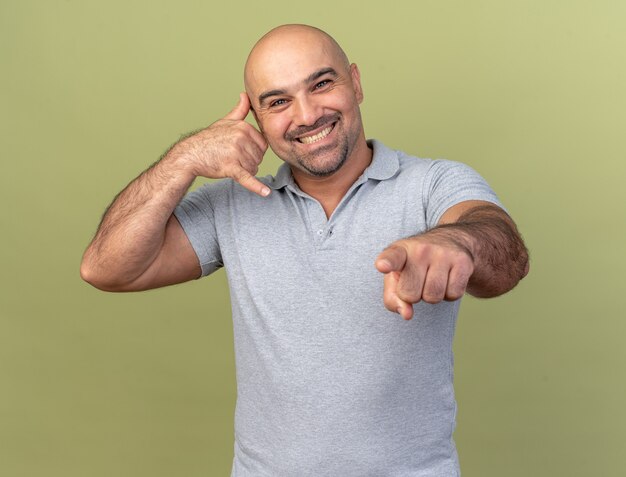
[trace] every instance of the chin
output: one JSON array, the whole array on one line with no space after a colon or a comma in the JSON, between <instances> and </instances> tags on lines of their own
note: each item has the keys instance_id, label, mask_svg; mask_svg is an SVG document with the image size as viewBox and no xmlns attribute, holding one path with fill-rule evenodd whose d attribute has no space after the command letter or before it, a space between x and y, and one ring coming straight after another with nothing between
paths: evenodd
<instances>
[{"instance_id":1,"label":"chin","mask_svg":"<svg viewBox=\"0 0 626 477\"><path fill-rule=\"evenodd\" d=\"M318 177L326 177L330 176L339 171L346 162L347 156L343 156L329 164L324 165L314 164L308 164L302 161L298 161L301 170L302 170L310 175Z\"/></svg>"},{"instance_id":2,"label":"chin","mask_svg":"<svg viewBox=\"0 0 626 477\"><path fill-rule=\"evenodd\" d=\"M350 151L347 142L339 144L339 150L334 153L333 157L329 158L324 157L324 152L336 150L337 146L319 149L313 153L306 156L297 157L296 161L300 169L310 175L318 177L327 177L332 175L341 169L347 160Z\"/></svg>"}]
</instances>

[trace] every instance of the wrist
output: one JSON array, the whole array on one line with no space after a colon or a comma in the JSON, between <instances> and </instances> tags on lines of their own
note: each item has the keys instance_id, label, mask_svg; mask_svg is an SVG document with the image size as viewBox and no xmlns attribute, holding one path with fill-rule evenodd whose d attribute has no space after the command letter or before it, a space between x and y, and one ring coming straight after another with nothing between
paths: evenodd
<instances>
[{"instance_id":1,"label":"wrist","mask_svg":"<svg viewBox=\"0 0 626 477\"><path fill-rule=\"evenodd\" d=\"M197 159L189 145L181 141L172 146L163 156L159 163L161 165L172 171L172 174L178 177L182 177L191 183L194 179L200 175L196 170L195 164L197 163Z\"/></svg>"},{"instance_id":2,"label":"wrist","mask_svg":"<svg viewBox=\"0 0 626 477\"><path fill-rule=\"evenodd\" d=\"M435 243L444 244L460 250L464 252L474 261L478 254L477 245L478 242L470 229L463 224L455 223L450 224L442 224L424 233L423 236L427 237Z\"/></svg>"}]
</instances>

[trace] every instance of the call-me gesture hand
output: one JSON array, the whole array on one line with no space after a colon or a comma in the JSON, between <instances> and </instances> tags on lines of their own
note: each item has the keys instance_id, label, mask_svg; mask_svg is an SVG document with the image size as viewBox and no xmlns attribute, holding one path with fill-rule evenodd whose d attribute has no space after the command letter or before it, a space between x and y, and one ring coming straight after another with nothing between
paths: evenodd
<instances>
[{"instance_id":1,"label":"call-me gesture hand","mask_svg":"<svg viewBox=\"0 0 626 477\"><path fill-rule=\"evenodd\" d=\"M446 300L451 301L461 298L466 290L468 282L474 270L474 264L470 252L459 244L426 234L421 236L412 237L394 242L379 255L375 263L377 270L384 274L384 303L386 308L401 315L406 321L413 317L413 304L422 301L433 304Z\"/></svg>"},{"instance_id":2,"label":"call-me gesture hand","mask_svg":"<svg viewBox=\"0 0 626 477\"><path fill-rule=\"evenodd\" d=\"M83 279L100 289L111 291L133 291L154 288L198 278L201 272L199 261L189 240L173 212L197 176L202 176L216 179L230 177L247 189L262 196L268 196L270 189L254 177L268 146L262 134L244 120L250 110L249 97L241 92L238 104L231 112L208 127L178 142L159 160L134 180L117 196L105 213L96 235L85 252L81 266L81 275Z\"/></svg>"},{"instance_id":3,"label":"call-me gesture hand","mask_svg":"<svg viewBox=\"0 0 626 477\"><path fill-rule=\"evenodd\" d=\"M249 190L262 196L266 196L271 192L268 188L254 177L268 147L266 140L260 132L251 125L244 121L250 110L250 102L246 93L240 93L239 102L231 112L208 127L185 139L175 146L181 153L193 158L193 171L196 176L202 176L216 179L230 177Z\"/></svg>"}]
</instances>

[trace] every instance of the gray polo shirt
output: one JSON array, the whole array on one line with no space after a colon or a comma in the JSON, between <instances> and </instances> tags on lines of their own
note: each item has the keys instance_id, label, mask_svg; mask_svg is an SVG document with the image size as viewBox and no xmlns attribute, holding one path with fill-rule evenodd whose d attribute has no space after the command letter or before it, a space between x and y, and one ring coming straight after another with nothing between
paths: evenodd
<instances>
[{"instance_id":1,"label":"gray polo shirt","mask_svg":"<svg viewBox=\"0 0 626 477\"><path fill-rule=\"evenodd\" d=\"M448 207L465 200L484 200L499 204L495 194L475 171L459 162L415 158L372 139L373 159L328 220L320 203L299 189L285 163L275 175L260 179L273 190L265 199L228 180L206 185L187 195L174 211L199 258L204 276L225 266L231 293L238 394L235 415L235 442L232 476L303 476L459 476L457 457L452 435L455 425L456 404L454 396L452 343L459 301L414 305L415 316L410 322L385 309L382 298L383 277L373 265L378 254L393 241L432 229Z\"/></svg>"}]
</instances>

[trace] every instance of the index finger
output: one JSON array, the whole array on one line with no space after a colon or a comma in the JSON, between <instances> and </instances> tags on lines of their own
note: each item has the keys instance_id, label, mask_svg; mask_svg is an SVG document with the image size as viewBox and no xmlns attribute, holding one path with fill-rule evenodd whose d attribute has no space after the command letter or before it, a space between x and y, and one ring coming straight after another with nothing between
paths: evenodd
<instances>
[{"instance_id":1,"label":"index finger","mask_svg":"<svg viewBox=\"0 0 626 477\"><path fill-rule=\"evenodd\" d=\"M399 297L397 292L399 277L397 272L391 272L384 275L384 283L383 300L386 307L389 311L396 312L405 320L410 320L413 316L413 308L411 303L405 301Z\"/></svg>"}]
</instances>

